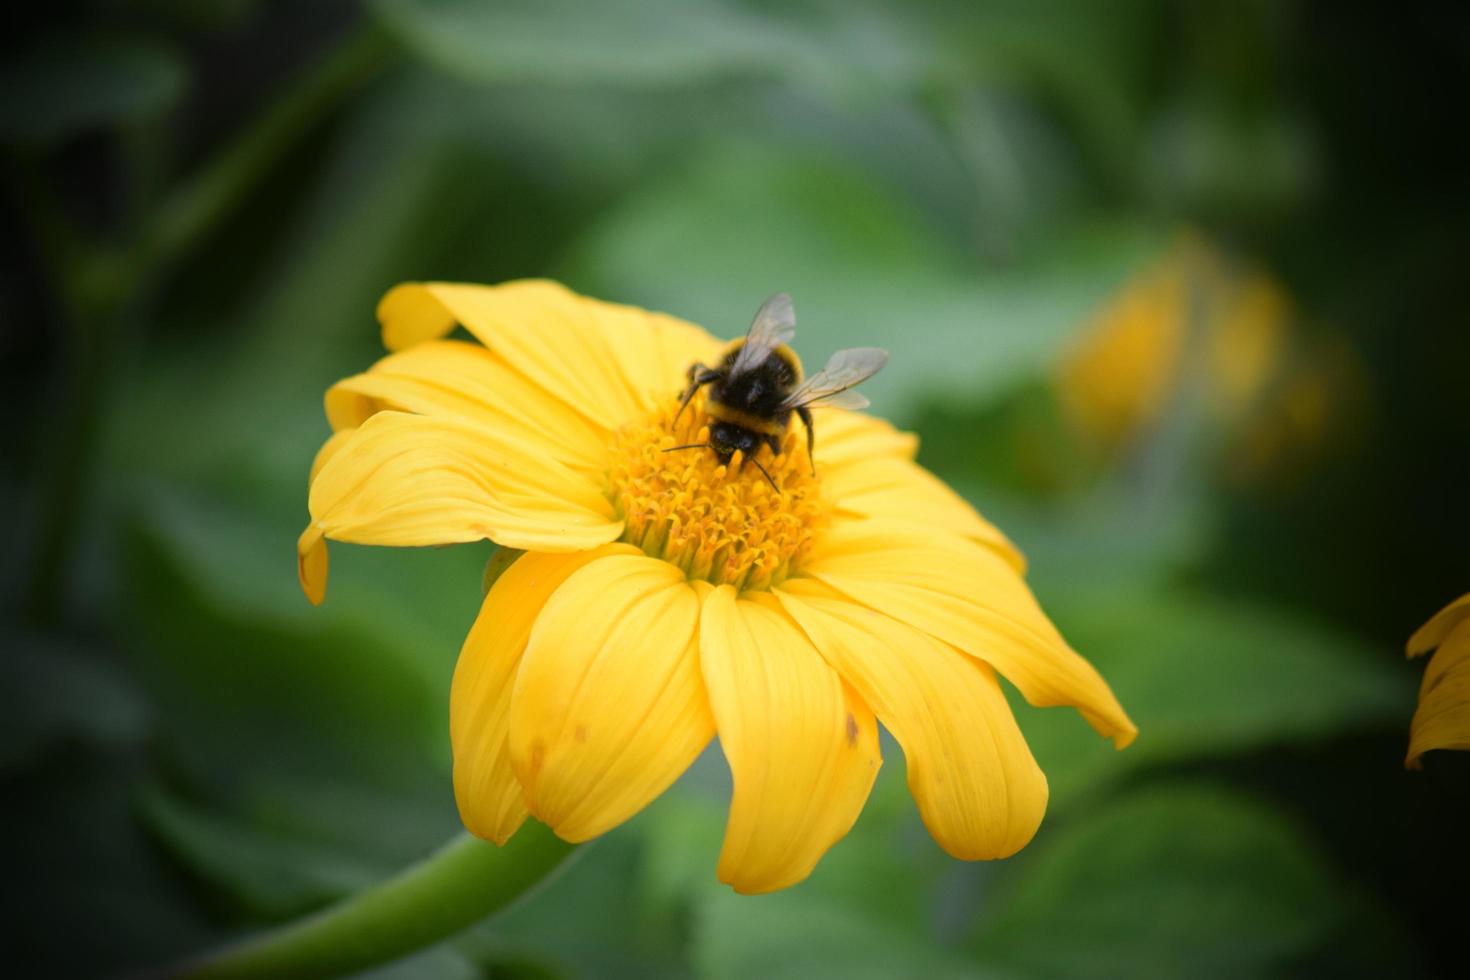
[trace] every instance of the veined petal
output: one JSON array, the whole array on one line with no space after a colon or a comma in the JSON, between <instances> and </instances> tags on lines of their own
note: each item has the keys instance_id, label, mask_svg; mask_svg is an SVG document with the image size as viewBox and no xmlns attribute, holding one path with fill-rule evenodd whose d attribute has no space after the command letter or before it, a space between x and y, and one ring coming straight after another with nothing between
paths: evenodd
<instances>
[{"instance_id":1,"label":"veined petal","mask_svg":"<svg viewBox=\"0 0 1470 980\"><path fill-rule=\"evenodd\" d=\"M802 632L768 596L765 604L737 598L733 587L724 585L707 593L700 630L701 664L722 747L732 772L734 791L717 876L740 893L759 893L786 887L806 878L824 852L848 832L866 800L881 762L873 713L820 657Z\"/></svg>"},{"instance_id":2,"label":"veined petal","mask_svg":"<svg viewBox=\"0 0 1470 980\"><path fill-rule=\"evenodd\" d=\"M482 424L497 432L510 432L525 443L541 445L541 452L573 467L596 470L605 469L609 436L604 426L596 425L522 376L481 345L443 339L426 342L380 359L369 371L337 382L326 394L325 405L329 422L336 429L355 428L379 410L394 409L436 417L458 418Z\"/></svg>"},{"instance_id":3,"label":"veined petal","mask_svg":"<svg viewBox=\"0 0 1470 980\"><path fill-rule=\"evenodd\" d=\"M930 833L950 855L967 860L1007 857L1027 845L1041 823L1048 797L1047 782L1026 743L990 667L886 616L837 596L832 590L810 579L796 579L776 591L781 602L824 657L875 711L903 748L907 762L908 784Z\"/></svg>"},{"instance_id":4,"label":"veined petal","mask_svg":"<svg viewBox=\"0 0 1470 980\"><path fill-rule=\"evenodd\" d=\"M324 601L329 573L329 555L326 540L321 529L311 523L298 538L298 579L304 593L313 606L319 605ZM313 482L327 462L338 453L352 435L352 430L343 430L334 433L323 445L315 456L310 472L308 486Z\"/></svg>"},{"instance_id":5,"label":"veined petal","mask_svg":"<svg viewBox=\"0 0 1470 980\"><path fill-rule=\"evenodd\" d=\"M683 773L713 736L714 727L699 671L697 637L699 600L679 569L641 554L620 554L597 560L573 574L551 595L533 627L516 680L510 716L510 756L532 812L568 841L582 841L603 833L635 814Z\"/></svg>"},{"instance_id":6,"label":"veined petal","mask_svg":"<svg viewBox=\"0 0 1470 980\"><path fill-rule=\"evenodd\" d=\"M528 380L579 411L587 420L611 428L650 409L659 397L672 395L688 363L681 363L688 354L705 348L704 331L674 318L581 297L557 283L543 280L526 280L495 286L436 283L399 285L388 293L378 307L386 347L397 351L441 336L457 322ZM718 349L710 338L709 349Z\"/></svg>"},{"instance_id":7,"label":"veined petal","mask_svg":"<svg viewBox=\"0 0 1470 980\"><path fill-rule=\"evenodd\" d=\"M1407 652L1410 657L1419 656L1441 645L1454 627L1466 618L1470 618L1470 594L1466 594L1447 605L1411 636L1407 645Z\"/></svg>"},{"instance_id":8,"label":"veined petal","mask_svg":"<svg viewBox=\"0 0 1470 980\"><path fill-rule=\"evenodd\" d=\"M819 471L825 480L829 471L852 462L878 457L912 460L918 451L918 438L911 433L899 431L885 420L859 412L833 408L817 407L813 409L815 430L815 459Z\"/></svg>"},{"instance_id":9,"label":"veined petal","mask_svg":"<svg viewBox=\"0 0 1470 980\"><path fill-rule=\"evenodd\" d=\"M352 429L338 428L326 441L318 451L314 459L309 475L308 486L315 481L316 477L329 460L338 453L352 435Z\"/></svg>"},{"instance_id":10,"label":"veined petal","mask_svg":"<svg viewBox=\"0 0 1470 980\"><path fill-rule=\"evenodd\" d=\"M996 551L1017 573L1025 574L1025 558L1001 531L983 518L960 496L922 467L906 459L894 456L874 455L856 458L821 472L824 486L839 510L859 517L916 523L928 528L960 535Z\"/></svg>"},{"instance_id":11,"label":"veined petal","mask_svg":"<svg viewBox=\"0 0 1470 980\"><path fill-rule=\"evenodd\" d=\"M586 476L535 452L535 448L459 420L382 411L370 417L324 466L311 487L309 502L313 525L331 539L366 544L413 546L466 542L485 538L519 549L561 552L589 549L616 539L623 530L602 490Z\"/></svg>"},{"instance_id":12,"label":"veined petal","mask_svg":"<svg viewBox=\"0 0 1470 980\"><path fill-rule=\"evenodd\" d=\"M530 633L548 598L575 572L594 561L612 555L637 553L631 545L611 544L593 550L566 554L524 553L505 569L486 596L457 661L451 690L450 733L454 759L453 778L456 802L464 825L477 836L503 845L518 828L528 813L522 788L511 764L508 740L514 679Z\"/></svg>"},{"instance_id":13,"label":"veined petal","mask_svg":"<svg viewBox=\"0 0 1470 980\"><path fill-rule=\"evenodd\" d=\"M661 402L675 401L685 387L687 370L695 362L714 365L725 345L697 326L669 315L634 307L579 298L592 309L592 314L602 326L613 358L640 404L647 410L653 410Z\"/></svg>"},{"instance_id":14,"label":"veined petal","mask_svg":"<svg viewBox=\"0 0 1470 980\"><path fill-rule=\"evenodd\" d=\"M802 561L801 574L820 579L844 594L990 664L1019 689L1028 702L1038 706L1073 705L1092 726L1122 749L1138 732L1102 678L1090 664L1068 646L1039 607L1019 574L994 552L958 537L926 531L912 524L871 520L837 522L816 540L812 552Z\"/></svg>"},{"instance_id":15,"label":"veined petal","mask_svg":"<svg viewBox=\"0 0 1470 980\"><path fill-rule=\"evenodd\" d=\"M1423 753L1437 749L1470 749L1470 617L1462 614L1438 643L1438 650L1430 660L1421 684L1418 705L1411 723L1410 743L1405 763L1408 768L1419 769Z\"/></svg>"}]
</instances>

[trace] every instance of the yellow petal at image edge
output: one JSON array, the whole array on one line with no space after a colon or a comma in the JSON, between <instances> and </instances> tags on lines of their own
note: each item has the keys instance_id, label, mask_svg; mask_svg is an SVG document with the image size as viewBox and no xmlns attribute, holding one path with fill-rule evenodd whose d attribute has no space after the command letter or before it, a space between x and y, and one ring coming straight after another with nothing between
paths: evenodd
<instances>
[{"instance_id":1,"label":"yellow petal at image edge","mask_svg":"<svg viewBox=\"0 0 1470 980\"><path fill-rule=\"evenodd\" d=\"M1470 593L1453 601L1441 610L1411 636L1407 644L1407 654L1411 657L1419 656L1441 645L1452 629L1465 618L1470 618Z\"/></svg>"},{"instance_id":2,"label":"yellow petal at image edge","mask_svg":"<svg viewBox=\"0 0 1470 980\"><path fill-rule=\"evenodd\" d=\"M1138 732L1096 669L1066 644L1037 604L1019 573L995 552L955 536L930 532L910 523L870 520L837 522L822 535L802 564L802 574L818 579L851 598L990 664L1019 690L1029 703L1038 706L1070 705L1078 709L1088 723L1123 749Z\"/></svg>"},{"instance_id":3,"label":"yellow petal at image edge","mask_svg":"<svg viewBox=\"0 0 1470 980\"><path fill-rule=\"evenodd\" d=\"M1047 780L1032 756L990 667L879 613L836 596L832 590L810 579L795 579L776 591L779 599L827 661L871 706L905 751L908 783L930 835L951 855L966 860L1002 858L1015 853L1030 841L1042 821L1048 797Z\"/></svg>"},{"instance_id":4,"label":"yellow petal at image edge","mask_svg":"<svg viewBox=\"0 0 1470 980\"><path fill-rule=\"evenodd\" d=\"M457 661L451 689L450 722L455 797L463 823L475 835L502 845L517 830L527 815L523 791L511 764L508 743L510 708L516 671L534 624L549 597L575 572L592 562L609 555L637 553L630 545L612 544L594 550L564 554L526 553L504 570L486 596Z\"/></svg>"},{"instance_id":5,"label":"yellow petal at image edge","mask_svg":"<svg viewBox=\"0 0 1470 980\"><path fill-rule=\"evenodd\" d=\"M699 669L698 646L699 603L695 590L677 567L641 554L621 554L598 559L572 574L551 596L534 624L516 677L510 710L510 757L532 813L567 841L582 841L606 832L638 812L683 773L713 737L714 726Z\"/></svg>"},{"instance_id":6,"label":"yellow petal at image edge","mask_svg":"<svg viewBox=\"0 0 1470 980\"><path fill-rule=\"evenodd\" d=\"M722 748L733 775L733 795L717 877L742 893L761 893L789 886L807 877L821 856L850 830L867 798L880 765L876 721L872 712L821 658L806 637L769 594L761 602L739 599L727 584L707 592L700 629L700 660Z\"/></svg>"},{"instance_id":7,"label":"yellow petal at image edge","mask_svg":"<svg viewBox=\"0 0 1470 980\"><path fill-rule=\"evenodd\" d=\"M1422 754L1435 749L1470 749L1470 615L1459 615L1451 629L1438 641L1438 649L1430 660L1422 680L1418 704L1411 723L1410 743L1405 760L1407 768L1420 769Z\"/></svg>"},{"instance_id":8,"label":"yellow petal at image edge","mask_svg":"<svg viewBox=\"0 0 1470 980\"><path fill-rule=\"evenodd\" d=\"M536 451L537 447L521 443L472 423L385 411L369 417L325 464L310 487L309 506L313 526L335 541L392 546L423 546L491 539L502 545L527 550L562 552L586 549L618 539L623 527L597 483Z\"/></svg>"}]
</instances>

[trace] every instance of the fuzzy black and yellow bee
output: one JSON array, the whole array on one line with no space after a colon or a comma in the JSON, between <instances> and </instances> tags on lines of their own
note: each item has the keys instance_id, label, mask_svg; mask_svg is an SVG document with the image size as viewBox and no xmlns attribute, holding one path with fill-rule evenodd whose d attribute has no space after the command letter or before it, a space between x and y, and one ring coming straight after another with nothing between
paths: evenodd
<instances>
[{"instance_id":1,"label":"fuzzy black and yellow bee","mask_svg":"<svg viewBox=\"0 0 1470 980\"><path fill-rule=\"evenodd\" d=\"M821 371L804 379L800 360L788 344L795 336L795 314L790 294L778 293L760 307L745 337L729 345L716 368L697 363L688 368L688 384L676 415L676 422L699 388L709 385L704 409L711 419L709 442L675 447L668 450L710 448L722 464L728 462L736 451L755 464L774 489L774 481L756 457L762 444L770 447L773 455L778 455L793 411L806 427L809 460L813 458L815 438L811 407L826 406L860 409L870 404L862 394L850 390L882 369L888 357L886 350L870 347L845 349L834 353Z\"/></svg>"}]
</instances>

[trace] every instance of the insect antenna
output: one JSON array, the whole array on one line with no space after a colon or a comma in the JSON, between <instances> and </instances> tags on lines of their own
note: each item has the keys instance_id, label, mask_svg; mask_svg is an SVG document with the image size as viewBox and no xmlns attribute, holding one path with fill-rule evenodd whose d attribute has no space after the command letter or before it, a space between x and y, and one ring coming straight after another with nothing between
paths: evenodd
<instances>
[{"instance_id":1,"label":"insect antenna","mask_svg":"<svg viewBox=\"0 0 1470 980\"><path fill-rule=\"evenodd\" d=\"M705 448L714 449L713 445L709 443L700 443L696 444L689 444L665 448L660 451L665 453L682 450L695 449L701 449Z\"/></svg>"},{"instance_id":2,"label":"insect antenna","mask_svg":"<svg viewBox=\"0 0 1470 980\"><path fill-rule=\"evenodd\" d=\"M756 457L750 456L747 460L754 464L774 490L779 495L780 489L764 466L760 462Z\"/></svg>"}]
</instances>

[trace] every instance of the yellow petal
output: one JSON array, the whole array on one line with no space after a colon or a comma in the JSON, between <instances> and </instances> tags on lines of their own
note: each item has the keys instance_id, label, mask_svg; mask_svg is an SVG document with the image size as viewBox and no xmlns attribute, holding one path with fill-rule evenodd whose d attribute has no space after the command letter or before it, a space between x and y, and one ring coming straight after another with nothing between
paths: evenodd
<instances>
[{"instance_id":1,"label":"yellow petal","mask_svg":"<svg viewBox=\"0 0 1470 980\"><path fill-rule=\"evenodd\" d=\"M489 591L462 648L453 677L450 708L450 733L454 760L453 777L455 797L463 823L474 835L503 845L528 815L523 793L511 764L507 738L515 674L534 624L551 594L571 575L589 563L610 555L636 553L630 545L613 544L589 551L566 554L525 553L506 568Z\"/></svg>"},{"instance_id":2,"label":"yellow petal","mask_svg":"<svg viewBox=\"0 0 1470 980\"><path fill-rule=\"evenodd\" d=\"M733 775L733 797L718 869L719 878L740 893L767 892L794 884L808 876L821 856L850 829L867 798L881 761L873 712L828 667L799 629L767 595L767 604L739 599L727 584L707 593L700 630L701 663L723 750Z\"/></svg>"},{"instance_id":3,"label":"yellow petal","mask_svg":"<svg viewBox=\"0 0 1470 980\"><path fill-rule=\"evenodd\" d=\"M966 501L925 469L908 460L892 456L874 455L860 458L821 471L824 489L840 511L861 517L921 524L930 529L957 534L992 549L1019 573L1025 573L1025 558L1000 530L980 516Z\"/></svg>"},{"instance_id":4,"label":"yellow petal","mask_svg":"<svg viewBox=\"0 0 1470 980\"><path fill-rule=\"evenodd\" d=\"M464 542L488 538L508 547L555 552L582 550L615 540L623 529L602 491L590 478L536 452L536 448L467 422L382 411L370 417L324 466L311 487L309 506L314 526L332 539L365 544L413 546Z\"/></svg>"},{"instance_id":5,"label":"yellow petal","mask_svg":"<svg viewBox=\"0 0 1470 980\"><path fill-rule=\"evenodd\" d=\"M542 446L541 452L573 467L597 470L605 469L609 436L605 420L595 424L527 380L485 348L473 343L446 340L427 342L381 359L367 372L340 381L327 392L325 403L327 416L334 429L355 428L379 410L394 409L431 416L457 418L480 423L498 432L511 432L525 442Z\"/></svg>"},{"instance_id":6,"label":"yellow petal","mask_svg":"<svg viewBox=\"0 0 1470 980\"><path fill-rule=\"evenodd\" d=\"M1419 703L1412 721L1410 743L1405 763L1411 769L1421 768L1420 758L1425 752L1437 749L1470 749L1470 618L1462 615L1440 642L1438 650L1430 660L1421 687Z\"/></svg>"},{"instance_id":7,"label":"yellow petal","mask_svg":"<svg viewBox=\"0 0 1470 980\"><path fill-rule=\"evenodd\" d=\"M510 717L510 756L532 812L565 839L578 842L599 835L634 815L683 773L713 736L714 727L699 671L697 641L699 602L679 568L637 553L604 557L573 574L552 594L534 625L516 680Z\"/></svg>"},{"instance_id":8,"label":"yellow petal","mask_svg":"<svg viewBox=\"0 0 1470 980\"><path fill-rule=\"evenodd\" d=\"M1047 780L1034 760L991 669L908 626L837 596L829 589L810 580L792 580L776 594L828 663L871 705L906 753L908 784L930 833L950 855L967 860L1007 857L1027 845L1041 823L1048 797Z\"/></svg>"},{"instance_id":9,"label":"yellow petal","mask_svg":"<svg viewBox=\"0 0 1470 980\"><path fill-rule=\"evenodd\" d=\"M872 520L837 522L817 539L810 555L802 562L801 573L818 578L855 600L910 625L989 664L1014 684L1028 701L1037 706L1073 705L1097 731L1122 748L1131 742L1138 732L1096 670L1066 644L1037 604L1020 575L992 551L957 537L928 532L912 524Z\"/></svg>"},{"instance_id":10,"label":"yellow petal","mask_svg":"<svg viewBox=\"0 0 1470 980\"><path fill-rule=\"evenodd\" d=\"M437 283L399 285L385 296L378 309L386 347L396 351L441 336L457 322L532 383L575 408L588 419L612 428L653 408L659 398L673 397L692 354L718 350L716 343L696 327L670 317L581 297L553 281L527 280L492 286Z\"/></svg>"},{"instance_id":11,"label":"yellow petal","mask_svg":"<svg viewBox=\"0 0 1470 980\"><path fill-rule=\"evenodd\" d=\"M308 526L298 538L298 578L303 591L313 606L320 605L324 600L329 568L329 558L326 541L320 529Z\"/></svg>"},{"instance_id":12,"label":"yellow petal","mask_svg":"<svg viewBox=\"0 0 1470 980\"><path fill-rule=\"evenodd\" d=\"M1413 634L1406 646L1409 657L1419 656L1441 645L1452 629L1465 618L1470 617L1470 593L1455 600L1442 609L1423 626Z\"/></svg>"},{"instance_id":13,"label":"yellow petal","mask_svg":"<svg viewBox=\"0 0 1470 980\"><path fill-rule=\"evenodd\" d=\"M313 606L319 605L324 601L329 571L329 559L328 548L323 532L314 525L309 525L298 538L298 578L303 591ZM352 434L351 430L344 430L335 433L326 441L315 456L309 475L309 485L314 482L323 467L346 443Z\"/></svg>"},{"instance_id":14,"label":"yellow petal","mask_svg":"<svg viewBox=\"0 0 1470 980\"><path fill-rule=\"evenodd\" d=\"M312 483L325 465L346 443L352 434L351 429L341 429L330 436L319 450L314 459L309 476L308 486Z\"/></svg>"},{"instance_id":15,"label":"yellow petal","mask_svg":"<svg viewBox=\"0 0 1470 980\"><path fill-rule=\"evenodd\" d=\"M858 412L832 408L815 408L814 415L816 464L820 475L825 479L830 469L878 456L912 460L918 451L918 438L911 433L901 432L885 420Z\"/></svg>"}]
</instances>

